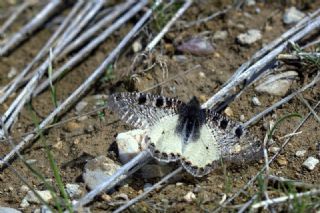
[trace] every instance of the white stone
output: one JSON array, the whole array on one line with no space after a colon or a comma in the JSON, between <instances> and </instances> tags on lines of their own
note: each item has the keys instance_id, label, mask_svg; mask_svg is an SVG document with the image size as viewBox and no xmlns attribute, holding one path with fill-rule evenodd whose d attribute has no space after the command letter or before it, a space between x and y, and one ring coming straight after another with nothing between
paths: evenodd
<instances>
[{"instance_id":1,"label":"white stone","mask_svg":"<svg viewBox=\"0 0 320 213\"><path fill-rule=\"evenodd\" d=\"M255 29L251 29L249 30L245 33L240 34L237 36L237 40L238 40L240 44L245 45L249 45L254 43L262 38L262 35L260 30Z\"/></svg>"},{"instance_id":2,"label":"white stone","mask_svg":"<svg viewBox=\"0 0 320 213\"><path fill-rule=\"evenodd\" d=\"M85 107L89 104L85 101L80 101L76 106L75 108L77 112L78 113L79 113L85 109Z\"/></svg>"},{"instance_id":3,"label":"white stone","mask_svg":"<svg viewBox=\"0 0 320 213\"><path fill-rule=\"evenodd\" d=\"M254 6L256 4L255 0L245 0L245 4L248 6Z\"/></svg>"},{"instance_id":4,"label":"white stone","mask_svg":"<svg viewBox=\"0 0 320 213\"><path fill-rule=\"evenodd\" d=\"M118 149L118 153L121 163L125 164L139 153L142 151L141 148L145 150L146 146L143 141L143 140L145 136L145 131L140 129L134 129L136 130L132 130L118 134L116 138L116 142Z\"/></svg>"},{"instance_id":5,"label":"white stone","mask_svg":"<svg viewBox=\"0 0 320 213\"><path fill-rule=\"evenodd\" d=\"M255 90L260 93L266 93L271 95L280 96L284 96L288 91L294 80L298 77L298 73L294 71L289 71L287 72L274 75L272 74L264 78L260 81L258 82L262 82L255 87Z\"/></svg>"},{"instance_id":6,"label":"white stone","mask_svg":"<svg viewBox=\"0 0 320 213\"><path fill-rule=\"evenodd\" d=\"M283 22L286 24L294 24L298 22L303 18L305 17L305 14L302 12L298 10L294 7L290 7L290 8L285 10L285 12L283 16Z\"/></svg>"},{"instance_id":7,"label":"white stone","mask_svg":"<svg viewBox=\"0 0 320 213\"><path fill-rule=\"evenodd\" d=\"M78 197L82 194L82 192L79 185L77 184L73 184L67 183L66 186L66 190L69 195L71 198Z\"/></svg>"},{"instance_id":8,"label":"white stone","mask_svg":"<svg viewBox=\"0 0 320 213\"><path fill-rule=\"evenodd\" d=\"M191 192L189 192L184 196L184 200L189 203L195 200L196 198L195 194L194 193L190 191Z\"/></svg>"},{"instance_id":9,"label":"white stone","mask_svg":"<svg viewBox=\"0 0 320 213\"><path fill-rule=\"evenodd\" d=\"M17 69L13 67L12 67L9 72L7 76L9 79L10 79L17 75Z\"/></svg>"},{"instance_id":10,"label":"white stone","mask_svg":"<svg viewBox=\"0 0 320 213\"><path fill-rule=\"evenodd\" d=\"M297 152L296 150L295 156L299 157L303 157L305 155L306 151L307 150L298 150Z\"/></svg>"},{"instance_id":11,"label":"white stone","mask_svg":"<svg viewBox=\"0 0 320 213\"><path fill-rule=\"evenodd\" d=\"M252 103L256 106L261 106L261 102L260 101L257 97L253 97L252 99Z\"/></svg>"},{"instance_id":12,"label":"white stone","mask_svg":"<svg viewBox=\"0 0 320 213\"><path fill-rule=\"evenodd\" d=\"M48 202L53 198L50 191L48 190L41 191L37 190L35 190L36 193L46 202ZM34 203L38 204L41 203L33 192L33 191L28 191L28 192L24 199L28 202L30 203Z\"/></svg>"},{"instance_id":13,"label":"white stone","mask_svg":"<svg viewBox=\"0 0 320 213\"><path fill-rule=\"evenodd\" d=\"M216 31L213 36L213 39L216 40L225 40L227 38L228 34L228 32L226 31Z\"/></svg>"},{"instance_id":14,"label":"white stone","mask_svg":"<svg viewBox=\"0 0 320 213\"><path fill-rule=\"evenodd\" d=\"M280 149L279 147L270 147L268 150L269 152L273 154L277 153Z\"/></svg>"},{"instance_id":15,"label":"white stone","mask_svg":"<svg viewBox=\"0 0 320 213\"><path fill-rule=\"evenodd\" d=\"M0 207L0 213L20 213L22 212L15 209L7 207Z\"/></svg>"},{"instance_id":16,"label":"white stone","mask_svg":"<svg viewBox=\"0 0 320 213\"><path fill-rule=\"evenodd\" d=\"M96 187L98 185L103 182L117 171L120 167L120 166L110 159L104 156L99 156L89 161L88 162L85 166L83 177L84 181L89 188L92 189Z\"/></svg>"},{"instance_id":17,"label":"white stone","mask_svg":"<svg viewBox=\"0 0 320 213\"><path fill-rule=\"evenodd\" d=\"M30 206L29 202L24 198L23 198L20 204L21 209L22 208L26 208Z\"/></svg>"},{"instance_id":18,"label":"white stone","mask_svg":"<svg viewBox=\"0 0 320 213\"><path fill-rule=\"evenodd\" d=\"M319 162L320 161L316 158L312 157L308 157L304 162L303 165L304 167L311 171L314 169Z\"/></svg>"},{"instance_id":19,"label":"white stone","mask_svg":"<svg viewBox=\"0 0 320 213\"><path fill-rule=\"evenodd\" d=\"M141 42L137 40L133 42L132 47L133 51L136 53L142 50L143 47L142 46Z\"/></svg>"}]
</instances>

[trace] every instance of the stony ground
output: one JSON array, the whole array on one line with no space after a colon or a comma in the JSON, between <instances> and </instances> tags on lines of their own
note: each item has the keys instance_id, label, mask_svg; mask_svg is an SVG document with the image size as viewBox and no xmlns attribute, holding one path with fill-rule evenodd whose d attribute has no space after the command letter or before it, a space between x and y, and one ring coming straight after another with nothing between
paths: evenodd
<instances>
[{"instance_id":1,"label":"stony ground","mask_svg":"<svg viewBox=\"0 0 320 213\"><path fill-rule=\"evenodd\" d=\"M117 91L146 91L180 99L186 101L196 95L202 103L214 94L239 66L245 62L257 51L269 42L277 38L293 25L283 23L285 9L295 6L305 14L319 8L319 3L310 1L297 4L259 3L251 5L245 4L239 9L232 9L226 14L201 24L185 28L180 21L169 31L153 53L146 57L132 70L136 55L134 51L137 45L145 46L151 38L155 36L159 19L146 28L132 45L115 62L111 74L106 71L106 75L96 84L94 89L76 106L62 117L58 122L93 111L110 94ZM111 112L104 109L104 115L97 113L79 118L52 128L46 133L45 140L49 145L59 168L64 184L78 184L79 190L75 199L89 191L82 177L86 160L105 155L108 160L120 165L115 146L116 134L133 129ZM261 159L259 162L238 166L222 167L202 178L195 178L185 173L131 208L132 211L187 212L211 211L217 208L222 200L230 196L246 184L263 167L264 163ZM274 162L270 166L270 174L300 181L310 184L320 184L320 164L316 165L314 169L309 169L302 165L310 156L319 159L319 122L311 116ZM314 73L309 73L294 66L289 68L285 66L282 72L295 71L285 83L281 81L280 91L262 91L257 88L258 84L251 86L221 113L234 120L245 121L280 100L287 94L300 88L314 77ZM114 35L101 45L89 58L66 75L56 85L58 102L62 101L90 75L116 45L120 38L129 31L134 19ZM0 86L6 85L11 79L12 70L19 71L28 64L56 28L55 24L47 24L45 28L39 32L8 56L0 58ZM144 178L140 174L136 174L122 186L117 188L108 194L104 194L91 204L91 212L111 211L125 200L133 198L139 194L148 186L156 182L160 178ZM0 174L0 205L20 209L24 212L32 212L40 206L32 203L21 208L21 203L28 190L18 177L9 169L3 169ZM309 109L297 98L293 98L290 102L275 110L253 125L249 130L262 140L267 132L268 126L289 114L297 113L304 117L309 113ZM44 144L39 140L23 151L23 156L35 166L51 183L55 182L46 154ZM224 2L201 1L190 7L181 19L187 23L223 10L228 4ZM273 136L274 143L269 148L270 155L276 151L301 120L295 116L280 123ZM19 142L21 135L33 129L32 112L26 107L22 112L12 131L15 141ZM53 108L50 92L46 91L31 101L32 107L39 119L45 118ZM45 185L17 158L11 164L36 190L46 190ZM236 211L238 205L243 204L254 195L259 193L259 183L255 183L222 211ZM269 196L274 197L284 195L288 192L304 190L299 188L289 189L281 185L277 187L270 184L267 189ZM320 89L318 85L303 93L303 97L313 106L319 101ZM201 38L199 42L205 42L206 51L190 52L188 44L192 38ZM12 32L24 24L40 8L34 7L20 17L14 26ZM306 198L300 205L307 204L306 208L315 209L314 205L319 199ZM19 2L5 1L0 6L2 12ZM3 143L0 149L2 157L12 148L7 143ZM7 103L0 105L0 112L3 113L14 99L14 94ZM275 206L276 210L288 211L290 204ZM168 81L159 87L151 88L163 81ZM259 194L258 200L265 198ZM58 65L69 57L54 65Z\"/></svg>"}]
</instances>

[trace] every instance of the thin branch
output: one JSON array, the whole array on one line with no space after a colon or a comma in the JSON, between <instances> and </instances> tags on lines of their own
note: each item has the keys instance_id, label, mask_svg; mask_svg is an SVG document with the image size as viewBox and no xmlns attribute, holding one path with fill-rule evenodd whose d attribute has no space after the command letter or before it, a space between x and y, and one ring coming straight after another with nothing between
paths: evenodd
<instances>
[{"instance_id":1,"label":"thin branch","mask_svg":"<svg viewBox=\"0 0 320 213\"><path fill-rule=\"evenodd\" d=\"M91 41L76 54L71 58L63 65L53 73L52 78L52 82L56 81L59 77L60 76L70 70L83 60L84 58L88 57L91 52L99 45L103 42L111 35L131 18L135 15L146 5L146 1L141 1L137 4L127 12L113 24L101 34ZM33 93L33 97L37 96L39 94L45 89L49 86L49 81L47 78L45 81L41 83Z\"/></svg>"},{"instance_id":2,"label":"thin branch","mask_svg":"<svg viewBox=\"0 0 320 213\"><path fill-rule=\"evenodd\" d=\"M215 210L214 211L214 212L218 212L237 197L250 186L251 186L258 177L266 168L266 166L264 166L261 170L244 185L241 189L236 192L227 200L219 207ZM277 153L275 153L269 161L268 164L272 163L275 159L281 152L286 146L289 142L293 136L291 136L284 142ZM302 126L311 115L313 113L309 112L306 116L296 127L293 132L294 133L296 133ZM314 110L315 109L320 105L320 101L314 106Z\"/></svg>"},{"instance_id":3,"label":"thin branch","mask_svg":"<svg viewBox=\"0 0 320 213\"><path fill-rule=\"evenodd\" d=\"M10 84L6 86L6 88L0 91L0 94L3 93L0 98L0 104L7 100L7 99L12 93L16 91L16 90L20 85L22 80L23 82L24 80L24 76L30 71L32 67L44 57L48 52L48 51L58 37L69 24L70 22L78 11L83 5L85 1L79 0L72 9L70 13L69 13L67 17L55 32L50 38L45 45L39 52L37 55L20 73Z\"/></svg>"},{"instance_id":4,"label":"thin branch","mask_svg":"<svg viewBox=\"0 0 320 213\"><path fill-rule=\"evenodd\" d=\"M277 108L282 105L286 103L293 98L302 92L311 87L315 85L320 79L320 73L318 73L318 75L308 84L304 86L304 87L282 99L276 103L266 109L253 117L242 125L245 127L247 127L254 124L264 116Z\"/></svg>"},{"instance_id":5,"label":"thin branch","mask_svg":"<svg viewBox=\"0 0 320 213\"><path fill-rule=\"evenodd\" d=\"M73 206L75 210L91 202L95 197L103 192L108 190L112 188L128 177L130 174L134 172L150 160L150 155L148 151L142 151L140 153L119 169L111 176L105 181L99 185L94 189L88 193L73 205ZM136 169L132 168L136 167Z\"/></svg>"},{"instance_id":6,"label":"thin branch","mask_svg":"<svg viewBox=\"0 0 320 213\"><path fill-rule=\"evenodd\" d=\"M299 92L298 97L308 108L312 113L318 122L320 123L320 117L318 115L313 109L307 101L308 100L305 100L303 96L302 96Z\"/></svg>"},{"instance_id":7,"label":"thin branch","mask_svg":"<svg viewBox=\"0 0 320 213\"><path fill-rule=\"evenodd\" d=\"M175 176L182 171L183 171L183 167L182 166L178 167L178 168L167 175L158 182L151 187L149 188L138 196L133 199L132 199L125 204L114 211L112 212L115 213L119 213L131 206L133 205L145 197L151 192L161 187L162 184L166 182L171 178Z\"/></svg>"},{"instance_id":8,"label":"thin branch","mask_svg":"<svg viewBox=\"0 0 320 213\"><path fill-rule=\"evenodd\" d=\"M1 47L0 50L0 56L6 55L8 54L16 47L20 44L31 35L38 29L55 13L59 10L64 3L64 1L60 0L52 0L26 25L18 32L6 42L5 46Z\"/></svg>"},{"instance_id":9,"label":"thin branch","mask_svg":"<svg viewBox=\"0 0 320 213\"><path fill-rule=\"evenodd\" d=\"M258 79L258 75L260 74L264 67L274 60L276 56L280 53L286 48L288 43L297 41L314 30L320 28L320 17L316 17L312 22L307 25L299 32L292 36L289 40L282 43L282 44L275 48L254 64L244 71L242 71L239 73L236 72L231 78L231 80L213 96L206 102L205 107L207 108L211 108L215 105L224 101L228 98L234 95L237 97L241 94L241 92L232 90L235 88L243 84L248 80L255 76L255 79L245 86L247 86L251 84ZM255 54L260 55L259 51ZM248 66L250 65L246 65L246 67ZM248 87L243 87L246 88Z\"/></svg>"},{"instance_id":10,"label":"thin branch","mask_svg":"<svg viewBox=\"0 0 320 213\"><path fill-rule=\"evenodd\" d=\"M162 29L160 33L149 43L145 49L145 51L149 52L150 51L155 47L165 34L166 33L167 33L172 26L184 13L191 5L192 4L192 0L186 0L184 4L176 13L171 19Z\"/></svg>"},{"instance_id":11,"label":"thin branch","mask_svg":"<svg viewBox=\"0 0 320 213\"><path fill-rule=\"evenodd\" d=\"M306 196L312 196L319 195L320 193L320 189L313 189L307 192L292 194L288 194L290 195L280 197L265 201L262 201L253 205L252 204L252 209L255 209L267 206L268 205L273 205L283 203L289 200L294 200L292 199L300 198Z\"/></svg>"},{"instance_id":12,"label":"thin branch","mask_svg":"<svg viewBox=\"0 0 320 213\"><path fill-rule=\"evenodd\" d=\"M24 2L16 8L16 9L11 15L5 22L0 29L0 35L4 36L3 35L5 32L13 23L21 13L33 4L35 4L35 1L26 1Z\"/></svg>"},{"instance_id":13,"label":"thin branch","mask_svg":"<svg viewBox=\"0 0 320 213\"><path fill-rule=\"evenodd\" d=\"M311 184L300 181L289 179L282 177L275 176L273 175L269 175L267 178L274 183L278 182L283 184L293 186L297 188L307 189L311 190L310 189L320 188L320 186L318 185Z\"/></svg>"}]
</instances>

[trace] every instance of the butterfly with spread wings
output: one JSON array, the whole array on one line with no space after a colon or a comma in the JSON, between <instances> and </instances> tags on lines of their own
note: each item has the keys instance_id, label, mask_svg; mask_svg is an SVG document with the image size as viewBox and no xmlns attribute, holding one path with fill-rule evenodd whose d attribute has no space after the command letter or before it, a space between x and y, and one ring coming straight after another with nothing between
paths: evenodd
<instances>
[{"instance_id":1,"label":"butterfly with spread wings","mask_svg":"<svg viewBox=\"0 0 320 213\"><path fill-rule=\"evenodd\" d=\"M123 92L125 93L116 93L109 96L108 104L110 108L118 113L121 119L137 128L146 129L147 133L146 139L148 144L148 149L152 156L159 161L168 162L180 161L185 170L194 176L200 177L206 175L218 165L220 160L239 163L243 163L261 156L262 152L261 145L258 140L254 140L248 132L239 123L232 121L221 115L209 109L202 109L198 100L194 96L187 104L177 99L152 94L135 92L131 93Z\"/></svg>"}]
</instances>

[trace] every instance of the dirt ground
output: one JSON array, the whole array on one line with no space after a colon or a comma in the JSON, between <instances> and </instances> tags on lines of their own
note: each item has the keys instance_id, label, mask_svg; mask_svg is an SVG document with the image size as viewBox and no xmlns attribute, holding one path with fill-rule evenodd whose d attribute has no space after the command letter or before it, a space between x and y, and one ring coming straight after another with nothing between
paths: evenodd
<instances>
[{"instance_id":1,"label":"dirt ground","mask_svg":"<svg viewBox=\"0 0 320 213\"><path fill-rule=\"evenodd\" d=\"M150 92L171 97L177 97L186 102L193 96L197 96L202 103L212 96L233 73L241 65L266 44L278 37L291 27L283 24L282 18L284 10L292 4L268 3L256 3L256 6L245 6L239 10L233 9L226 14L198 26L181 29L178 25L164 37L153 53L142 61L135 71L140 73L154 63L155 67L142 74L136 74L133 82L130 77L135 73L131 70L135 55L130 46L117 60L114 65L114 78L110 81L99 81L90 93L83 98L90 103L81 113L90 112L96 108L93 96L99 94L108 95L116 91L142 91L156 84L187 70L193 69L196 65L201 65L187 74L179 76L166 84L151 90ZM129 209L134 212L199 212L211 211L218 207L224 195L228 197L241 188L263 167L264 163L261 159L258 163L217 169L203 178L195 178L186 174L179 180L180 184L172 182L161 189L152 193L141 202ZM96 114L53 127L45 135L46 142L50 145L55 159L60 168L64 183L77 183L85 193L87 189L81 177L83 170L83 163L62 167L67 163L78 159L85 154L92 156L104 155L118 161L115 151L112 146L118 133L133 129L106 109L104 118ZM320 165L310 172L301 166L308 156L320 157L317 145L320 141L320 125L312 115L300 130L301 134L294 137L279 157L271 164L270 173L279 176L314 184L320 184ZM62 101L76 89L104 59L115 46L121 37L127 33L134 21L121 28L116 34L105 42L87 59L56 83L58 101ZM31 60L56 28L55 24L47 24L45 29L40 30L30 39L8 56L0 58L0 86L6 85L10 80L7 75L11 68L22 70ZM231 119L239 121L242 114L246 120L282 99L280 97L257 93L252 85L229 106L232 111ZM7 206L19 209L21 201L26 194L21 189L23 182L7 167L0 172L0 206ZM266 133L266 124L291 113L298 113L304 117L310 111L297 97L266 116L249 129L262 140ZM185 40L204 33L215 46L214 54L206 56L195 56L177 51L176 46ZM54 181L43 143L38 140L22 152L25 159L36 159L35 165L49 180ZM188 22L211 14L222 9L229 4L209 1L196 2L181 18ZM145 183L155 183L157 179L145 180L136 174L128 184L118 188L110 194L111 201L119 201L118 195L124 193L131 199L142 192ZM46 91L32 100L31 104L40 120L45 118L53 109L50 92ZM11 131L17 142L22 134L32 130L33 126L30 110L26 106ZM292 132L301 119L291 117L280 124L273 137L276 147L285 141L282 137ZM45 187L20 160L16 158L11 165L37 190L44 190ZM235 37L249 29L258 29L262 31L262 40L248 46L238 45ZM236 211L236 206L244 203L260 190L256 183L223 210L223 212ZM117 207L98 197L90 206L92 212L112 211ZM318 85L302 94L312 106L319 101L320 90ZM18 19L12 31L19 29L39 8L34 7ZM304 12L311 12L318 8L320 4L312 1L306 5L301 3L295 5ZM302 87L307 74L300 72L300 79L293 83L290 92ZM225 40L212 40L213 33L220 30L225 30L229 33ZM284 195L286 191L270 186L267 191L271 197ZM58 120L61 121L74 117L80 114L73 108ZM144 30L139 38L143 46L148 43L145 37L151 37L152 31ZM183 197L191 190L196 196L196 201L186 202ZM3 157L10 149L10 145L3 142L0 148L0 153ZM1 114L6 110L16 96L12 96L9 101L0 106ZM296 157L294 153L299 150L307 150L305 157ZM261 106L254 106L251 99L255 96L259 98ZM31 212L40 206L33 204L23 212ZM1 12L12 5L3 3L0 7ZM289 205L282 205L275 209L286 211ZM184 60L178 60L176 55L185 55Z\"/></svg>"}]
</instances>

